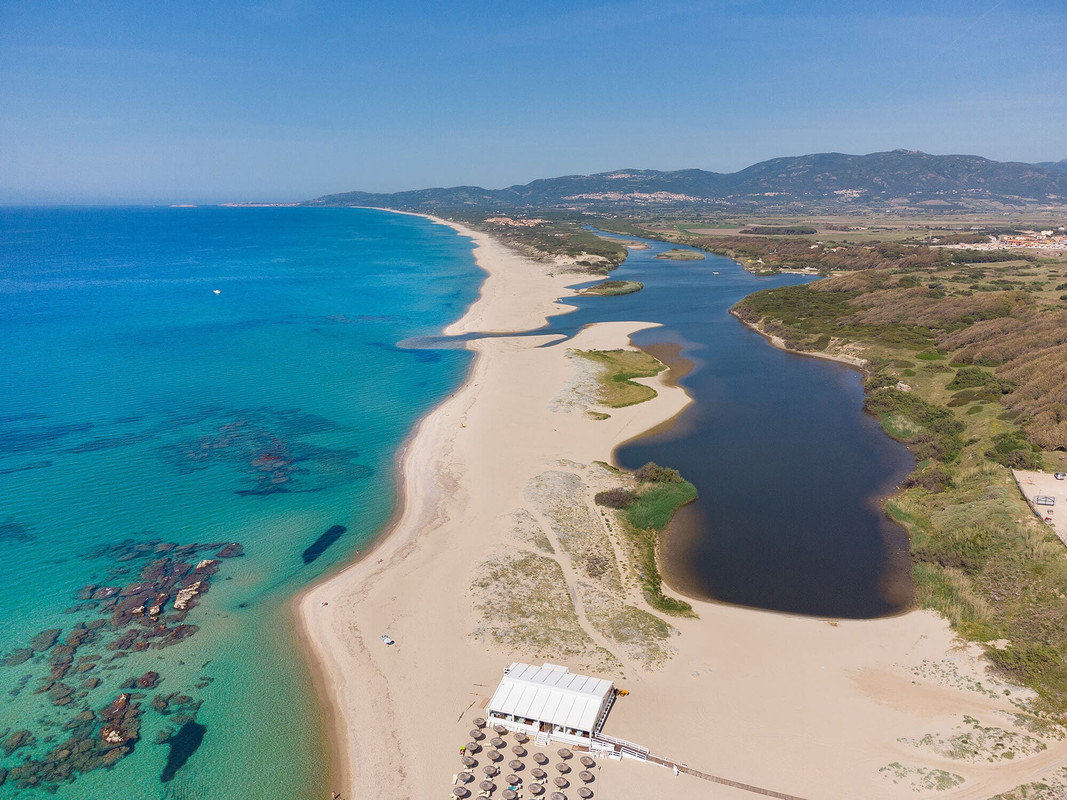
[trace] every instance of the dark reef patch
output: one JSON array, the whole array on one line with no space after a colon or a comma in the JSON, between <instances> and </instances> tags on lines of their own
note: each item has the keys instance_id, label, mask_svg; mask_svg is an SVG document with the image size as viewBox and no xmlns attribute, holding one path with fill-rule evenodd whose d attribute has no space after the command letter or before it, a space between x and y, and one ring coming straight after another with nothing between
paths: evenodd
<instances>
[{"instance_id":1,"label":"dark reef patch","mask_svg":"<svg viewBox=\"0 0 1067 800\"><path fill-rule=\"evenodd\" d=\"M306 437L342 430L341 426L328 419L296 409L261 409L251 410L210 410L198 416L188 415L174 419L176 427L193 429L196 433L160 448L162 457L181 473L185 474L216 466L225 466L239 475L240 485L234 492L243 496L319 491L343 485L370 475L374 470L354 462L359 452L349 448L330 448L302 440Z\"/></svg>"},{"instance_id":2,"label":"dark reef patch","mask_svg":"<svg viewBox=\"0 0 1067 800\"><path fill-rule=\"evenodd\" d=\"M317 538L314 543L304 550L302 554L302 560L305 565L312 563L318 558L346 532L346 527L342 525L333 525L324 533Z\"/></svg>"},{"instance_id":3,"label":"dark reef patch","mask_svg":"<svg viewBox=\"0 0 1067 800\"><path fill-rule=\"evenodd\" d=\"M129 434L122 436L100 438L87 441L70 448L66 452L76 454L119 448L137 444L155 438L150 434Z\"/></svg>"},{"instance_id":4,"label":"dark reef patch","mask_svg":"<svg viewBox=\"0 0 1067 800\"><path fill-rule=\"evenodd\" d=\"M48 426L8 427L0 429L0 452L11 453L29 451L51 447L67 437L89 431L94 427L94 423L68 423Z\"/></svg>"},{"instance_id":5,"label":"dark reef patch","mask_svg":"<svg viewBox=\"0 0 1067 800\"><path fill-rule=\"evenodd\" d=\"M21 465L14 467L0 469L0 475L12 474L20 472L51 467L54 462L47 460L42 460Z\"/></svg>"},{"instance_id":6,"label":"dark reef patch","mask_svg":"<svg viewBox=\"0 0 1067 800\"><path fill-rule=\"evenodd\" d=\"M154 660L149 670L145 661L120 661L141 652L177 645L200 630L188 620L226 559L243 555L241 543L222 541L180 544L149 536L96 547L83 557L108 560L95 580L74 593L80 603L69 610L74 617L63 626L42 630L0 660L0 668L24 666L22 675L0 674L0 681L14 698L27 687L40 698L40 712L24 730L0 732L0 751L16 762L2 764L6 782L19 789L38 787L52 792L90 771L111 767L134 751L141 734L142 701L146 691L155 689L165 680ZM167 695L156 695L147 709L169 719L180 730L166 735L172 749L164 774L172 776L200 745L206 727L194 723L201 703L180 690ZM195 688L205 688L214 679L201 674Z\"/></svg>"},{"instance_id":7,"label":"dark reef patch","mask_svg":"<svg viewBox=\"0 0 1067 800\"><path fill-rule=\"evenodd\" d=\"M9 515L5 520L0 521L0 543L6 544L13 543L27 543L35 540L36 538L25 524L19 522Z\"/></svg>"}]
</instances>

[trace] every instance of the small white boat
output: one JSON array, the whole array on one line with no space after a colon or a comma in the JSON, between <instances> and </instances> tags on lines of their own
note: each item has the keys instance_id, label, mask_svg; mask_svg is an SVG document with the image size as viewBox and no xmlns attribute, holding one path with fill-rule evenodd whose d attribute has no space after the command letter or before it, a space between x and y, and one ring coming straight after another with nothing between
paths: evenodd
<instances>
[{"instance_id":1,"label":"small white boat","mask_svg":"<svg viewBox=\"0 0 1067 800\"><path fill-rule=\"evenodd\" d=\"M721 274L717 271L713 271L713 275L718 275Z\"/></svg>"},{"instance_id":2,"label":"small white boat","mask_svg":"<svg viewBox=\"0 0 1067 800\"><path fill-rule=\"evenodd\" d=\"M213 292L216 296L217 295L221 294L221 290L218 289L214 289Z\"/></svg>"},{"instance_id":3,"label":"small white boat","mask_svg":"<svg viewBox=\"0 0 1067 800\"><path fill-rule=\"evenodd\" d=\"M380 638L385 644L390 646L395 645L395 641L387 635L382 634Z\"/></svg>"}]
</instances>

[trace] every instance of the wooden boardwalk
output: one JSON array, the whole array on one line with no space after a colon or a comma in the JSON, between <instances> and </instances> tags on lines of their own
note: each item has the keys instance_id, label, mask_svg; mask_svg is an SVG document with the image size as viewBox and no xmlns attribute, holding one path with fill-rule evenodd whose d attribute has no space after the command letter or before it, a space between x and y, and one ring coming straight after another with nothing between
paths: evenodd
<instances>
[{"instance_id":1,"label":"wooden boardwalk","mask_svg":"<svg viewBox=\"0 0 1067 800\"><path fill-rule=\"evenodd\" d=\"M623 740L601 734L595 739L603 746L610 746L618 755L656 764L709 782L730 787L751 793L782 800L805 800L805 798L705 773L694 769L685 764L651 754L647 749Z\"/></svg>"}]
</instances>

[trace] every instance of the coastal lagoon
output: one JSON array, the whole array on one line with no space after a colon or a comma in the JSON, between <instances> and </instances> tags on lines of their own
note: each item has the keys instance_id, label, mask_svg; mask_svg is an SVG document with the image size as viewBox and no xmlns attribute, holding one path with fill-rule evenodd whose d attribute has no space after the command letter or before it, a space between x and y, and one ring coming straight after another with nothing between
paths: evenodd
<instances>
[{"instance_id":1,"label":"coastal lagoon","mask_svg":"<svg viewBox=\"0 0 1067 800\"><path fill-rule=\"evenodd\" d=\"M418 418L461 383L471 354L397 349L396 341L440 331L475 299L483 273L473 265L469 240L423 218L367 210L277 208L85 209L0 209L0 538L5 556L0 565L0 744L0 768L28 767L20 776L58 788L54 797L202 798L267 797L278 800L328 796L324 720L286 611L293 594L352 556L378 534L394 509L396 455ZM17 789L19 773L8 773L0 797L52 797L40 789ZM200 592L180 614L173 607L179 590L198 583ZM105 749L99 732L114 722L118 741ZM130 702L112 704L125 691Z\"/></svg>"},{"instance_id":2,"label":"coastal lagoon","mask_svg":"<svg viewBox=\"0 0 1067 800\"><path fill-rule=\"evenodd\" d=\"M675 342L692 368L680 381L695 401L672 425L619 447L615 456L620 465L633 470L649 461L676 468L699 489L699 501L679 511L664 541L663 556L671 583L691 596L772 610L831 617L870 618L905 610L912 596L906 532L886 519L878 504L914 466L910 451L881 432L878 422L864 413L861 374L845 365L781 351L727 313L738 300L755 291L816 279L795 274L756 277L728 258L707 254L705 261L656 258L674 245L642 239L648 249L634 249L611 279L641 281L645 289L622 297L576 297L577 311L553 319L549 330L570 333L593 321L637 320L663 323L633 337L639 347Z\"/></svg>"}]
</instances>

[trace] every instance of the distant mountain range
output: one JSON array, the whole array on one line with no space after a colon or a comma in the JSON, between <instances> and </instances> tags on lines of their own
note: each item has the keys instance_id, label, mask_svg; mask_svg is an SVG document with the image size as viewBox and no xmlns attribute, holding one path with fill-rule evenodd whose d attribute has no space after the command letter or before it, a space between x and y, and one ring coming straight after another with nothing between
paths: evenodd
<instances>
[{"instance_id":1,"label":"distant mountain range","mask_svg":"<svg viewBox=\"0 0 1067 800\"><path fill-rule=\"evenodd\" d=\"M382 195L356 191L324 196L304 204L319 206L378 206L417 211L556 209L599 211L679 210L849 213L861 211L988 211L1067 205L1067 161L1038 163L998 162L971 155L932 155L918 151L896 150L865 155L829 153L771 159L734 173L718 173L695 169L671 171L624 169L611 172L544 179L496 190L472 186L422 189Z\"/></svg>"}]
</instances>

